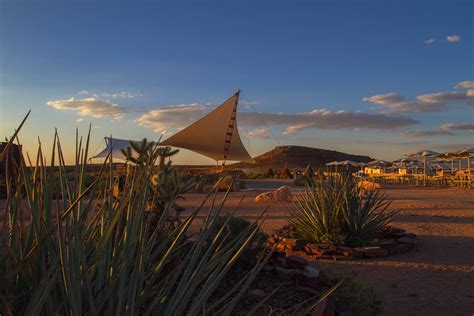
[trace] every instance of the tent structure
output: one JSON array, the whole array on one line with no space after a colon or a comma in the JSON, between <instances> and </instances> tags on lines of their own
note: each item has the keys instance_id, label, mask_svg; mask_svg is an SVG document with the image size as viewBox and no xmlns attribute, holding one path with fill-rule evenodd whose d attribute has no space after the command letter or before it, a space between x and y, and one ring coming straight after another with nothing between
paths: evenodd
<instances>
[{"instance_id":1,"label":"tent structure","mask_svg":"<svg viewBox=\"0 0 474 316\"><path fill-rule=\"evenodd\" d=\"M255 163L255 161L250 155L242 143L238 130L237 121L237 108L240 92L240 90L215 109L194 123L165 140L157 144L157 146L168 146L181 148L190 150L208 157L218 162L221 161L223 166L227 160ZM130 142L129 140L106 138L106 148L92 158L105 158L112 150L112 157L125 160L122 150L127 148Z\"/></svg>"},{"instance_id":2,"label":"tent structure","mask_svg":"<svg viewBox=\"0 0 474 316\"><path fill-rule=\"evenodd\" d=\"M256 163L255 161L249 154L243 144L240 137L237 126L237 107L240 90L222 104L202 118L159 144L162 146L169 146L182 148L194 151L217 161L223 161L223 165L228 160Z\"/></svg>"},{"instance_id":3,"label":"tent structure","mask_svg":"<svg viewBox=\"0 0 474 316\"><path fill-rule=\"evenodd\" d=\"M105 137L104 140L105 138L106 147L99 153L92 158L106 158L111 152L111 156L115 159L126 160L126 156L122 153L122 149L125 150L130 146L130 142L134 142L133 141L122 139L118 139L110 137ZM138 156L138 155L132 148L132 154L134 157Z\"/></svg>"}]
</instances>

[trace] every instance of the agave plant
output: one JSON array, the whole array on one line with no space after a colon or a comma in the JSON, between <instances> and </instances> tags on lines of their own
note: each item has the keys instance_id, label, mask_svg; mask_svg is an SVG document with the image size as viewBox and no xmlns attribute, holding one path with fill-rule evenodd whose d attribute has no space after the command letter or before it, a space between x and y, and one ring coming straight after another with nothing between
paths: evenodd
<instances>
[{"instance_id":1,"label":"agave plant","mask_svg":"<svg viewBox=\"0 0 474 316\"><path fill-rule=\"evenodd\" d=\"M361 190L350 174L343 174L339 176L330 176L327 181L321 179L313 181L307 188L304 194L295 199L295 209L291 212L290 222L294 225L296 235L301 238L318 242L353 245L358 246L370 244L378 235L382 228L392 220L394 212L387 209L391 203L381 191L368 191L363 198Z\"/></svg>"}]
</instances>

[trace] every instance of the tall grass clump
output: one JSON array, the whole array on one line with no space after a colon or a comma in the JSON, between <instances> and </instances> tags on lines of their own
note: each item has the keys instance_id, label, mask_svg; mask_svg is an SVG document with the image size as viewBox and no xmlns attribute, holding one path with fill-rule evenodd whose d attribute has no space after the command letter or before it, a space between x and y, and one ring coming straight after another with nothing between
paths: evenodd
<instances>
[{"instance_id":1,"label":"tall grass clump","mask_svg":"<svg viewBox=\"0 0 474 316\"><path fill-rule=\"evenodd\" d=\"M394 212L387 210L391 203L383 193L378 190L364 192L350 174L342 174L338 176L331 176L326 180L313 180L311 184L307 186L305 193L295 199L295 209L292 211L290 221L295 229L294 233L297 237L322 243L331 243L352 246L363 246L370 245L379 235L383 227L392 221Z\"/></svg>"},{"instance_id":2,"label":"tall grass clump","mask_svg":"<svg viewBox=\"0 0 474 316\"><path fill-rule=\"evenodd\" d=\"M197 214L202 210L206 200L193 212L174 225L169 225L180 190L167 190L166 198L153 205L160 210L154 218L147 216L147 210L158 189L150 180L156 175L155 162L162 156L153 149L145 162L137 165L127 177L123 192L115 198L113 194L114 179L112 162L109 156L97 175L88 175L90 129L85 141L76 136L75 162L72 175L67 173L60 138L55 134L53 147L47 162L41 143L32 163L30 157L18 167L19 175L7 190L7 198L1 214L0 289L0 315L166 315L229 314L259 272L268 256L261 256L241 281L224 295L213 295L229 270L259 232L260 220L231 235L226 229L229 217L221 221L220 216L225 199L209 208L200 232L191 241L188 237ZM2 151L2 160L6 157Z\"/></svg>"}]
</instances>

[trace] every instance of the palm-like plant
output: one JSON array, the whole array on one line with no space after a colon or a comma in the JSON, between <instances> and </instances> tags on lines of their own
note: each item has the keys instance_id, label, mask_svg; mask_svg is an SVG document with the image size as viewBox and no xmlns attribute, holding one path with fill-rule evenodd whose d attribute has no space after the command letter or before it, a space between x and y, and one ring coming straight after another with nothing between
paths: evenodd
<instances>
[{"instance_id":1,"label":"palm-like plant","mask_svg":"<svg viewBox=\"0 0 474 316\"><path fill-rule=\"evenodd\" d=\"M327 182L321 179L308 185L305 193L295 199L295 209L292 211L290 221L295 228L295 233L298 237L319 242L327 242L357 246L370 244L378 235L384 226L391 222L395 212L387 210L391 202L379 191L368 191L363 199L361 189L349 174L343 174L339 176L330 176Z\"/></svg>"}]
</instances>

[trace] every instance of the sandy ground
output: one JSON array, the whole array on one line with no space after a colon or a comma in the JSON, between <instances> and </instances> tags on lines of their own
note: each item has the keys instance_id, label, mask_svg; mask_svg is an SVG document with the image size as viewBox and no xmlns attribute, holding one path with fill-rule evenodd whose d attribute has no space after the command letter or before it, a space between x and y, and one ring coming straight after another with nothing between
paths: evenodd
<instances>
[{"instance_id":1,"label":"sandy ground","mask_svg":"<svg viewBox=\"0 0 474 316\"><path fill-rule=\"evenodd\" d=\"M391 208L399 211L394 224L418 235L420 239L415 249L409 253L391 256L383 259L362 260L343 262L313 262L317 266L323 266L336 271L352 274L363 284L375 288L383 301L386 315L474 315L474 194L473 190L420 188L404 186L388 186L382 189L393 201ZM262 228L268 232L285 224L289 210L293 207L292 203L276 202L255 203L254 198L257 194L279 186L291 184L284 181L253 180L247 181L248 191L231 193L226 202L225 209L230 211L236 209L236 215L251 220L257 218L265 207L269 206L268 217ZM179 203L191 211L203 200L203 194L188 194L185 201Z\"/></svg>"},{"instance_id":2,"label":"sandy ground","mask_svg":"<svg viewBox=\"0 0 474 316\"><path fill-rule=\"evenodd\" d=\"M474 315L474 190L422 188L403 186L386 186L381 189L393 200L391 208L399 211L394 224L418 235L420 239L415 249L409 253L391 256L383 259L360 260L341 262L311 262L317 267L324 267L335 271L351 274L363 284L375 288L383 301L386 315ZM251 220L258 218L264 209L268 207L267 218L262 229L269 232L286 224L289 210L293 208L292 202L269 202L257 203L253 201L257 194L285 185L291 186L291 181L283 180L247 180L247 190L230 194L225 204L225 211L235 211L235 215ZM185 200L178 203L187 209L186 213L196 208L204 199L204 194L185 194ZM197 229L200 223L206 216L205 207L194 225ZM223 194L217 194L216 203L221 201ZM2 211L5 201L1 200L0 205ZM301 187L293 190L302 191Z\"/></svg>"}]
</instances>

